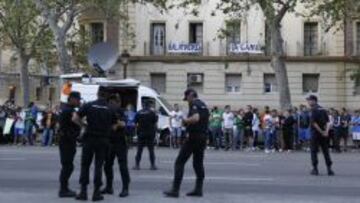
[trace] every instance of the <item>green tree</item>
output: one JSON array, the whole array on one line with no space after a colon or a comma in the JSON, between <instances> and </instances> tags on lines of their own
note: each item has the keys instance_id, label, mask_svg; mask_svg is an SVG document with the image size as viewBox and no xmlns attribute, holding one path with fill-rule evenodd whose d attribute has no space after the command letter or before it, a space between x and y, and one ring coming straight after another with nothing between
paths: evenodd
<instances>
[{"instance_id":1,"label":"green tree","mask_svg":"<svg viewBox=\"0 0 360 203\"><path fill-rule=\"evenodd\" d=\"M282 110L289 109L292 105L287 72L285 60L284 41L281 31L282 21L285 15L292 12L295 12L295 8L301 0L220 0L216 8L211 15L216 15L217 12L221 12L226 15L233 16L244 16L252 7L257 6L261 9L266 19L265 21L265 25L268 29L267 30L266 36L269 36L270 44L266 45L266 49L269 50L271 58L271 66L275 73L279 89L279 105ZM188 8L195 15L199 14L196 7L202 4L200 0L183 0L177 6Z\"/></svg>"},{"instance_id":2,"label":"green tree","mask_svg":"<svg viewBox=\"0 0 360 203\"><path fill-rule=\"evenodd\" d=\"M353 22L360 19L360 0L326 0L316 3L312 2L308 2L308 6L311 10L311 14L321 16L326 24L326 30L329 31L332 27L339 31L340 30L344 31L345 41L345 56L353 56L355 49L353 41L351 38L353 38L353 31L352 33ZM360 86L360 63L357 68L351 69L351 79L354 80L355 86Z\"/></svg>"},{"instance_id":3,"label":"green tree","mask_svg":"<svg viewBox=\"0 0 360 203\"><path fill-rule=\"evenodd\" d=\"M35 57L39 51L43 50L41 48L47 40L51 39L47 24L40 18L40 14L32 0L0 0L0 31L2 34L4 44L15 49L19 59L18 63L20 72L20 81L24 105L28 104L30 100L29 68L29 61Z\"/></svg>"},{"instance_id":4,"label":"green tree","mask_svg":"<svg viewBox=\"0 0 360 203\"><path fill-rule=\"evenodd\" d=\"M69 33L71 28L75 23L75 19L82 14L90 10L100 11L107 21L111 21L115 19L125 23L126 25L127 17L121 10L120 7L131 3L150 3L158 7L165 7L166 0L33 0L41 11L43 18L46 19L55 37L55 42L58 54L60 68L63 73L68 73L72 71L72 56L68 53L72 53L67 45L69 41ZM125 28L128 26L120 26Z\"/></svg>"}]
</instances>

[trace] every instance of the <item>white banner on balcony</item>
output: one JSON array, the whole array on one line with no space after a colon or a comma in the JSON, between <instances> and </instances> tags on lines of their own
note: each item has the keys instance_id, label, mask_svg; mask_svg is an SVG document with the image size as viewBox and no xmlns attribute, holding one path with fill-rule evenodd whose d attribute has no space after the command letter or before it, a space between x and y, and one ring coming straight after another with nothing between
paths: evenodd
<instances>
[{"instance_id":1,"label":"white banner on balcony","mask_svg":"<svg viewBox=\"0 0 360 203\"><path fill-rule=\"evenodd\" d=\"M261 50L261 45L253 43L230 43L229 46L229 52L232 53L238 54L241 53L260 54L264 53L263 52L262 48Z\"/></svg>"},{"instance_id":2,"label":"white banner on balcony","mask_svg":"<svg viewBox=\"0 0 360 203\"><path fill-rule=\"evenodd\" d=\"M201 53L202 51L202 44L200 43L188 43L174 42L170 42L168 46L167 52L170 53Z\"/></svg>"}]
</instances>

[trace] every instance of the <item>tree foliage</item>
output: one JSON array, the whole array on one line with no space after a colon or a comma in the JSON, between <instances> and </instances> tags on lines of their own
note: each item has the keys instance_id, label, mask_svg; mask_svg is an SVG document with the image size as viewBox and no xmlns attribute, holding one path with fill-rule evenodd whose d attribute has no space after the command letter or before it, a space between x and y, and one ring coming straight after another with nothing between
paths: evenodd
<instances>
[{"instance_id":1,"label":"tree foliage","mask_svg":"<svg viewBox=\"0 0 360 203\"><path fill-rule=\"evenodd\" d=\"M331 28L344 29L344 23L348 18L355 19L360 19L360 0L322 0L320 1L305 1L306 8L309 10L308 15L313 16L317 16L321 17L323 22L325 25L326 31L329 31Z\"/></svg>"},{"instance_id":2,"label":"tree foliage","mask_svg":"<svg viewBox=\"0 0 360 203\"><path fill-rule=\"evenodd\" d=\"M29 61L39 55L43 54L42 51L47 50L43 47L49 46L51 35L47 25L44 20L40 16L40 14L32 0L0 0L0 31L2 34L4 45L14 48L19 59L18 63L20 72L21 82L21 86L24 104L28 104L30 99L29 69Z\"/></svg>"},{"instance_id":3,"label":"tree foliage","mask_svg":"<svg viewBox=\"0 0 360 203\"><path fill-rule=\"evenodd\" d=\"M334 27L337 31L342 30L346 37L352 37L352 35L347 35L347 32L349 32L348 28L353 26L353 22L360 19L360 0L323 0L316 4L313 2L308 2L308 8L312 11L312 15L321 16L325 24L327 31ZM354 81L355 87L360 86L360 63L357 67L350 70L350 74L350 78ZM349 70L345 70L348 72Z\"/></svg>"},{"instance_id":4,"label":"tree foliage","mask_svg":"<svg viewBox=\"0 0 360 203\"><path fill-rule=\"evenodd\" d=\"M72 37L69 34L69 30L76 24L75 19L86 12L95 10L101 14L107 21L115 20L122 23L121 28L125 29L124 32L129 38L133 38L134 36L133 32L128 23L128 16L120 9L122 6L126 6L131 3L151 4L165 10L167 1L165 0L33 0L41 12L44 19L46 19L55 37L56 46L59 56L59 60L60 68L63 73L71 72L73 68L72 57L69 53L71 52L68 46L65 46L69 43L68 39Z\"/></svg>"}]
</instances>

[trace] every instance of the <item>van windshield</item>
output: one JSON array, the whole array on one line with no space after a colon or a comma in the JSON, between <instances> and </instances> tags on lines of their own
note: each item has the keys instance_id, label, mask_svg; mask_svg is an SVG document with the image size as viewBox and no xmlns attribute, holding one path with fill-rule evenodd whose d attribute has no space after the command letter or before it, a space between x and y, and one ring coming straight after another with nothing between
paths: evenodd
<instances>
[{"instance_id":1,"label":"van windshield","mask_svg":"<svg viewBox=\"0 0 360 203\"><path fill-rule=\"evenodd\" d=\"M161 102L170 112L173 111L173 107L167 100L160 96L158 98Z\"/></svg>"}]
</instances>

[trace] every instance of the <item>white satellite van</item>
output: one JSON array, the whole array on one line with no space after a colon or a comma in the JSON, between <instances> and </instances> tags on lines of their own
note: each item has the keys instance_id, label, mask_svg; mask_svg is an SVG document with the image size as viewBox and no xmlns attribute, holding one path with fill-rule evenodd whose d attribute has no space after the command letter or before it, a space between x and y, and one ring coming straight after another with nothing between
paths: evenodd
<instances>
[{"instance_id":1,"label":"white satellite van","mask_svg":"<svg viewBox=\"0 0 360 203\"><path fill-rule=\"evenodd\" d=\"M98 99L97 98L97 93L100 86L105 88L108 92L112 93L119 94L121 98L122 107L125 108L128 104L132 104L137 112L142 109L142 102L146 101L150 101L155 109L159 116L158 126L159 134L159 144L167 144L168 137L170 130L169 116L172 110L172 106L159 94L154 90L148 87L140 85L140 81L132 79L118 80L113 80L105 78L92 78L82 73L78 73L74 74L69 74L61 75L60 78L62 88L60 101L66 104L68 96L67 96L70 91L77 91L81 93L82 101L84 103Z\"/></svg>"}]
</instances>

